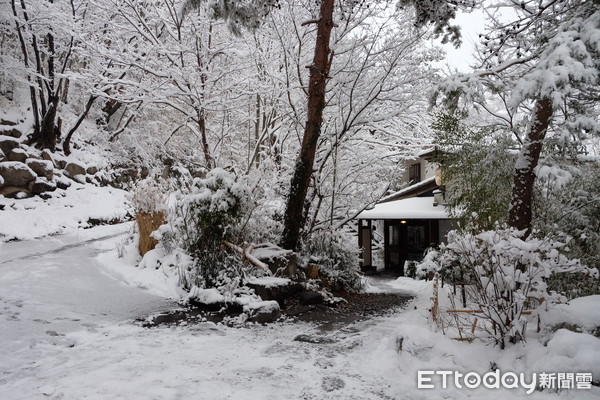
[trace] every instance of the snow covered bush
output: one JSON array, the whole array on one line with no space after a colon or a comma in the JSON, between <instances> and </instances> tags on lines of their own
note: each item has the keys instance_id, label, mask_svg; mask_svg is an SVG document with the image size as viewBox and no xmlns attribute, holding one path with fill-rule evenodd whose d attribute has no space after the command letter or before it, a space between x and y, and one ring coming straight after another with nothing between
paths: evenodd
<instances>
[{"instance_id":1,"label":"snow covered bush","mask_svg":"<svg viewBox=\"0 0 600 400\"><path fill-rule=\"evenodd\" d=\"M363 276L359 266L359 260L360 250L355 244L356 240L351 233L341 229L330 230L323 229L314 232L311 236L304 244L302 248L303 257L306 261L314 262L320 266L319 272L331 283L334 289L339 289L349 291L361 291L364 287Z\"/></svg>"},{"instance_id":2,"label":"snow covered bush","mask_svg":"<svg viewBox=\"0 0 600 400\"><path fill-rule=\"evenodd\" d=\"M585 273L598 277L598 271L583 267L578 260L569 259L558 251L564 244L548 239L540 239L532 237L526 240L521 239L522 232L512 229L497 228L497 229L474 234L455 231L449 233L447 245L441 246L439 261L441 269L461 269L467 282L465 286L467 305L480 311L478 317L485 322L483 330L493 338L494 343L504 348L508 342L515 343L525 338L527 319L523 312L535 310L543 302L552 303L558 300L556 294L549 293L546 282L554 273Z\"/></svg>"},{"instance_id":3,"label":"snow covered bush","mask_svg":"<svg viewBox=\"0 0 600 400\"><path fill-rule=\"evenodd\" d=\"M158 242L152 235L165 221L166 212L167 188L165 182L148 178L138 182L135 186L131 197L131 201L135 211L135 216L139 234L139 251L142 256L151 250L155 248Z\"/></svg>"},{"instance_id":4,"label":"snow covered bush","mask_svg":"<svg viewBox=\"0 0 600 400\"><path fill-rule=\"evenodd\" d=\"M188 279L188 284L195 285L202 288L215 286L222 280L228 280L228 276L238 276L242 273L238 269L240 264L237 260L223 249L223 240L231 240L239 233L242 218L247 212L249 201L248 191L245 185L237 181L232 174L222 169L218 168L210 171L204 179L195 179L190 193L179 198L173 228L176 239L180 247L195 260L195 267Z\"/></svg>"}]
</instances>

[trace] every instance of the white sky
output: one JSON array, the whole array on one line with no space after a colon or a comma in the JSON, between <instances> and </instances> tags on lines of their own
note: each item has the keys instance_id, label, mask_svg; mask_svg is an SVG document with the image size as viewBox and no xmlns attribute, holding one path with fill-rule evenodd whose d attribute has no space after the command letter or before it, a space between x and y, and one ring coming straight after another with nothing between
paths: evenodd
<instances>
[{"instance_id":1,"label":"white sky","mask_svg":"<svg viewBox=\"0 0 600 400\"><path fill-rule=\"evenodd\" d=\"M462 38L463 44L459 49L455 49L453 45L447 44L442 46L447 53L446 61L441 64L448 65L453 69L457 69L460 71L468 71L470 66L473 62L472 55L474 52L475 44L479 42L478 34L484 32L485 23L483 11L479 10L471 13L458 13L454 23L461 27ZM435 44L440 45L439 41Z\"/></svg>"}]
</instances>

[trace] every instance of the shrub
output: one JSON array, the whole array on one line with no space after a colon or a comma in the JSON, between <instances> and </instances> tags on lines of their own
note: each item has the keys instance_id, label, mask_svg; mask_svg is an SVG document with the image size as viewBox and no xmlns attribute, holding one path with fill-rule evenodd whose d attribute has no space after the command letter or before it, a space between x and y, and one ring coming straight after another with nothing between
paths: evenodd
<instances>
[{"instance_id":1,"label":"shrub","mask_svg":"<svg viewBox=\"0 0 600 400\"><path fill-rule=\"evenodd\" d=\"M248 190L244 185L236 181L233 175L222 169L217 168L209 172L205 179L195 179L190 193L179 198L176 212L177 216L173 225L182 248L195 260L195 270L190 278L197 287L212 287L217 285L220 281L241 275L239 263L234 256L224 251L223 241L227 239L232 240L240 230L240 222L248 207Z\"/></svg>"},{"instance_id":2,"label":"shrub","mask_svg":"<svg viewBox=\"0 0 600 400\"><path fill-rule=\"evenodd\" d=\"M456 231L450 232L448 236L448 245L441 246L439 261L441 268L447 270L461 269L469 282L466 286L466 301L482 312L481 318L487 322L484 330L490 334L496 344L504 348L508 342L515 343L524 339L527 320L522 311L534 309L543 302L553 302L558 300L556 294L549 293L546 282L554 274L579 272L598 277L598 271L585 268L576 260L570 260L558 251L564 244L548 239L538 239L533 236L526 240L520 238L522 232L511 229L498 229L477 234L464 233Z\"/></svg>"},{"instance_id":3,"label":"shrub","mask_svg":"<svg viewBox=\"0 0 600 400\"><path fill-rule=\"evenodd\" d=\"M360 249L354 244L356 241L352 234L341 229L329 230L323 229L313 233L309 239L303 244L302 251L304 255L304 259L317 263L320 267L319 272L330 280L335 289L349 291L361 291L364 287L364 283L363 276L360 270L359 261Z\"/></svg>"}]
</instances>

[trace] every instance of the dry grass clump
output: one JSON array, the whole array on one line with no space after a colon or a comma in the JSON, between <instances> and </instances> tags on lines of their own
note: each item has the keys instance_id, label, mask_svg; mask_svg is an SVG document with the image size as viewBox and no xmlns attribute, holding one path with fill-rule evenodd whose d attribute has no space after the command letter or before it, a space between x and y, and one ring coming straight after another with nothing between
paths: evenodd
<instances>
[{"instance_id":1,"label":"dry grass clump","mask_svg":"<svg viewBox=\"0 0 600 400\"><path fill-rule=\"evenodd\" d=\"M152 179L146 179L139 182L135 187L131 198L136 214L136 220L139 233L139 251L142 256L151 250L155 248L158 241L150 235L166 222L166 214L167 186L164 182L160 182Z\"/></svg>"},{"instance_id":2,"label":"dry grass clump","mask_svg":"<svg viewBox=\"0 0 600 400\"><path fill-rule=\"evenodd\" d=\"M146 254L149 251L155 248L158 243L156 239L151 236L152 232L158 229L161 225L165 223L165 211L158 211L153 213L137 212L135 216L139 232L139 251L142 256Z\"/></svg>"}]
</instances>

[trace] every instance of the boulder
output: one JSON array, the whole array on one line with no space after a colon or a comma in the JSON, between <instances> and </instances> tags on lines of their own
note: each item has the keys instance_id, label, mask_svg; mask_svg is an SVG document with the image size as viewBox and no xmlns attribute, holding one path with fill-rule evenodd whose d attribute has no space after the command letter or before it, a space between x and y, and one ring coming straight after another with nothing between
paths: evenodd
<instances>
[{"instance_id":1,"label":"boulder","mask_svg":"<svg viewBox=\"0 0 600 400\"><path fill-rule=\"evenodd\" d=\"M226 299L216 288L204 289L199 288L195 285L190 291L188 299L189 303L203 310L210 311L218 311L225 308L226 304Z\"/></svg>"},{"instance_id":2,"label":"boulder","mask_svg":"<svg viewBox=\"0 0 600 400\"><path fill-rule=\"evenodd\" d=\"M4 154L8 155L14 149L19 147L19 141L12 137L4 135L0 135L0 149Z\"/></svg>"},{"instance_id":3,"label":"boulder","mask_svg":"<svg viewBox=\"0 0 600 400\"><path fill-rule=\"evenodd\" d=\"M279 305L276 301L260 301L245 305L243 309L248 316L248 322L265 323L269 323L273 322L279 318L281 314L281 311Z\"/></svg>"},{"instance_id":4,"label":"boulder","mask_svg":"<svg viewBox=\"0 0 600 400\"><path fill-rule=\"evenodd\" d=\"M56 163L55 163L53 154L48 149L44 149L41 154L41 159L52 163L53 167L56 167Z\"/></svg>"},{"instance_id":5,"label":"boulder","mask_svg":"<svg viewBox=\"0 0 600 400\"><path fill-rule=\"evenodd\" d=\"M5 186L12 186L26 188L31 181L35 180L37 176L33 170L26 165L20 162L9 161L7 162L0 163L0 176L3 177Z\"/></svg>"},{"instance_id":6,"label":"boulder","mask_svg":"<svg viewBox=\"0 0 600 400\"><path fill-rule=\"evenodd\" d=\"M51 161L34 159L26 159L26 165L34 171L39 177L43 177L49 181L53 180L54 174L54 170L53 165Z\"/></svg>"},{"instance_id":7,"label":"boulder","mask_svg":"<svg viewBox=\"0 0 600 400\"><path fill-rule=\"evenodd\" d=\"M80 175L85 175L86 173L86 169L82 166L78 164L73 162L68 162L64 168L66 176L72 179L74 179L75 176Z\"/></svg>"},{"instance_id":8,"label":"boulder","mask_svg":"<svg viewBox=\"0 0 600 400\"><path fill-rule=\"evenodd\" d=\"M46 192L50 192L56 190L57 187L55 183L49 181L44 178L38 178L34 181L30 182L28 188L31 193L35 195L39 195Z\"/></svg>"},{"instance_id":9,"label":"boulder","mask_svg":"<svg viewBox=\"0 0 600 400\"><path fill-rule=\"evenodd\" d=\"M8 155L8 160L11 161L15 161L23 163L25 163L25 162L29 156L26 151L20 148L14 148Z\"/></svg>"},{"instance_id":10,"label":"boulder","mask_svg":"<svg viewBox=\"0 0 600 400\"><path fill-rule=\"evenodd\" d=\"M7 136L12 137L17 139L22 137L23 135L21 131L13 128L13 129L8 130L1 132L1 134Z\"/></svg>"},{"instance_id":11,"label":"boulder","mask_svg":"<svg viewBox=\"0 0 600 400\"><path fill-rule=\"evenodd\" d=\"M59 158L55 157L55 166L59 168L64 170L68 164L67 161L61 158Z\"/></svg>"},{"instance_id":12,"label":"boulder","mask_svg":"<svg viewBox=\"0 0 600 400\"><path fill-rule=\"evenodd\" d=\"M57 188L64 190L65 190L71 186L71 182L67 179L63 177L60 177L56 182Z\"/></svg>"},{"instance_id":13,"label":"boulder","mask_svg":"<svg viewBox=\"0 0 600 400\"><path fill-rule=\"evenodd\" d=\"M1 195L7 198L17 199L21 199L33 197L33 194L27 189L20 187L8 186L0 189L0 195Z\"/></svg>"},{"instance_id":14,"label":"boulder","mask_svg":"<svg viewBox=\"0 0 600 400\"><path fill-rule=\"evenodd\" d=\"M7 120L0 118L0 125L9 126L13 126L17 125L17 123L13 121Z\"/></svg>"},{"instance_id":15,"label":"boulder","mask_svg":"<svg viewBox=\"0 0 600 400\"><path fill-rule=\"evenodd\" d=\"M301 284L292 282L289 278L266 277L264 278L255 278L250 280L247 284L247 286L253 289L257 295L261 297L262 300L274 300L278 302L281 308L285 308L285 300L303 291L305 287Z\"/></svg>"},{"instance_id":16,"label":"boulder","mask_svg":"<svg viewBox=\"0 0 600 400\"><path fill-rule=\"evenodd\" d=\"M87 174L93 175L97 173L98 172L98 168L95 166L91 166L86 169Z\"/></svg>"}]
</instances>

